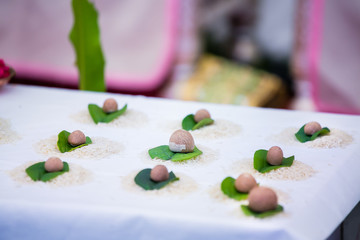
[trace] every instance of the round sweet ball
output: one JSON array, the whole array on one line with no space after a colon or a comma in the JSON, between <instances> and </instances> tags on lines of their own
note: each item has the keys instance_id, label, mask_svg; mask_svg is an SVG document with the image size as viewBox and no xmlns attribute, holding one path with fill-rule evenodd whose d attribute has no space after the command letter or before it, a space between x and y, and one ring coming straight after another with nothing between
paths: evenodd
<instances>
[{"instance_id":1,"label":"round sweet ball","mask_svg":"<svg viewBox=\"0 0 360 240\"><path fill-rule=\"evenodd\" d=\"M283 152L281 148L277 146L274 146L270 148L267 153L267 162L272 165L280 165L282 163L283 157Z\"/></svg>"},{"instance_id":2,"label":"round sweet ball","mask_svg":"<svg viewBox=\"0 0 360 240\"><path fill-rule=\"evenodd\" d=\"M240 192L247 193L253 188L257 186L256 180L255 179L251 174L247 173L242 173L244 174L239 175L237 179L235 181L235 186L236 190Z\"/></svg>"},{"instance_id":3,"label":"round sweet ball","mask_svg":"<svg viewBox=\"0 0 360 240\"><path fill-rule=\"evenodd\" d=\"M109 98L105 100L103 106L103 111L106 113L110 113L114 112L118 110L118 105L115 99L113 98Z\"/></svg>"},{"instance_id":4,"label":"round sweet ball","mask_svg":"<svg viewBox=\"0 0 360 240\"><path fill-rule=\"evenodd\" d=\"M161 182L169 179L169 173L166 167L167 166L161 165L157 165L151 170L150 175L151 180L155 181L156 182Z\"/></svg>"},{"instance_id":5,"label":"round sweet ball","mask_svg":"<svg viewBox=\"0 0 360 240\"><path fill-rule=\"evenodd\" d=\"M316 132L321 130L321 126L318 122L314 121L307 123L304 128L304 131L306 135L310 135L310 136L314 134Z\"/></svg>"},{"instance_id":6,"label":"round sweet ball","mask_svg":"<svg viewBox=\"0 0 360 240\"><path fill-rule=\"evenodd\" d=\"M194 118L195 122L199 122L204 119L207 118L211 118L210 113L205 109L201 109L199 110L195 113Z\"/></svg>"},{"instance_id":7,"label":"round sweet ball","mask_svg":"<svg viewBox=\"0 0 360 240\"><path fill-rule=\"evenodd\" d=\"M263 212L273 210L277 207L278 203L277 195L276 194L272 189L265 187L258 186L258 187L253 188L250 192L248 198L249 203L249 207L252 211L259 212Z\"/></svg>"},{"instance_id":8,"label":"round sweet ball","mask_svg":"<svg viewBox=\"0 0 360 240\"><path fill-rule=\"evenodd\" d=\"M79 130L77 130L73 132L69 135L68 139L68 143L73 146L78 146L85 143L86 142L86 138L85 134L81 131Z\"/></svg>"},{"instance_id":9,"label":"round sweet ball","mask_svg":"<svg viewBox=\"0 0 360 240\"><path fill-rule=\"evenodd\" d=\"M180 152L184 153L193 152L195 147L194 140L192 136L189 132L185 130L179 129L180 130L176 130L171 136L169 142L169 149L173 152Z\"/></svg>"},{"instance_id":10,"label":"round sweet ball","mask_svg":"<svg viewBox=\"0 0 360 240\"><path fill-rule=\"evenodd\" d=\"M46 171L49 172L54 172L61 171L63 168L63 163L60 158L56 157L51 157L45 161L45 165L44 166Z\"/></svg>"}]
</instances>

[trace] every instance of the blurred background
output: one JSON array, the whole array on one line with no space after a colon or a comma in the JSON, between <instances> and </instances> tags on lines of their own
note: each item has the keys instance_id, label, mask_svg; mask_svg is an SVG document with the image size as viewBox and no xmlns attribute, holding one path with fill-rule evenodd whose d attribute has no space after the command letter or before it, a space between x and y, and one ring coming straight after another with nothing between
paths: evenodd
<instances>
[{"instance_id":1,"label":"blurred background","mask_svg":"<svg viewBox=\"0 0 360 240\"><path fill-rule=\"evenodd\" d=\"M289 1L285 0L272 1L268 0L163 0L151 1L109 0L107 1L92 1L98 11L102 46L106 62L106 76L107 91L119 93L139 94L166 98L253 106L355 114L360 114L360 27L360 2L356 1L314 0ZM2 0L0 11L0 58L15 69L17 75L10 82L15 83L77 89L78 85L77 69L74 64L75 54L68 37L73 23L71 8L71 1L21 0Z\"/></svg>"}]
</instances>

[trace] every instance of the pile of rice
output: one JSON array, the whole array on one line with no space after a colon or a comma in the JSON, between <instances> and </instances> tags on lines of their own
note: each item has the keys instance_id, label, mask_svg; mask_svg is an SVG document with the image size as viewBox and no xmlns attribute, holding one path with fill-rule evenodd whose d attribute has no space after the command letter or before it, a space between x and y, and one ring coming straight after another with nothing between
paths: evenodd
<instances>
[{"instance_id":1,"label":"pile of rice","mask_svg":"<svg viewBox=\"0 0 360 240\"><path fill-rule=\"evenodd\" d=\"M129 109L127 109L125 113L112 121L108 123L98 123L97 126L104 127L128 127L137 128L143 126L148 122L148 118L147 115L141 112L135 110ZM82 111L78 113L70 116L72 119L80 123L86 124L90 124L94 125L95 124L90 115L88 111Z\"/></svg>"},{"instance_id":2,"label":"pile of rice","mask_svg":"<svg viewBox=\"0 0 360 240\"><path fill-rule=\"evenodd\" d=\"M17 133L12 130L11 129L11 125L9 121L5 119L0 118L0 144L7 144L12 143L16 141L21 139L21 138Z\"/></svg>"},{"instance_id":3,"label":"pile of rice","mask_svg":"<svg viewBox=\"0 0 360 240\"><path fill-rule=\"evenodd\" d=\"M218 119L220 120L213 121L215 122L211 125L206 126L202 128L195 130L191 132L195 138L210 139L215 139L227 137L232 137L238 135L241 131L241 127L237 124L234 123L230 121L224 120Z\"/></svg>"},{"instance_id":4,"label":"pile of rice","mask_svg":"<svg viewBox=\"0 0 360 240\"><path fill-rule=\"evenodd\" d=\"M270 139L268 140L275 140L284 144L293 145L303 145L310 148L336 148L341 147L343 148L347 146L353 142L353 137L350 135L340 130L336 129L330 129L331 131L329 134L321 136L312 141L304 142L306 143L301 143L296 139L295 134L298 130L299 129L293 128L288 128L283 130L280 134L274 136Z\"/></svg>"},{"instance_id":5,"label":"pile of rice","mask_svg":"<svg viewBox=\"0 0 360 240\"><path fill-rule=\"evenodd\" d=\"M106 139L107 138L97 137L91 138L93 143L70 152L61 153L57 146L57 136L52 136L52 137L40 141L35 144L34 143L34 147L38 153L49 156L63 157L74 158L97 159L101 159L120 152L124 149L123 145L117 142Z\"/></svg>"},{"instance_id":6,"label":"pile of rice","mask_svg":"<svg viewBox=\"0 0 360 240\"><path fill-rule=\"evenodd\" d=\"M138 172L133 172L126 176L121 177L122 179L122 187L128 191L135 192L140 194L144 194L156 196L181 196L195 191L199 188L195 180L188 176L184 174L173 172L179 179L178 181L175 181L158 190L145 190L136 184L134 180Z\"/></svg>"},{"instance_id":7,"label":"pile of rice","mask_svg":"<svg viewBox=\"0 0 360 240\"><path fill-rule=\"evenodd\" d=\"M164 164L165 161L167 165L172 166L181 166L193 168L193 167L202 166L206 164L208 164L218 159L218 155L217 155L216 151L213 150L209 148L199 145L198 148L204 153L192 159L176 162L171 161L167 161L157 158L151 159L151 158L148 153L148 151L143 151L141 154L140 158L143 159L148 162L150 160L155 162L159 164Z\"/></svg>"},{"instance_id":8,"label":"pile of rice","mask_svg":"<svg viewBox=\"0 0 360 240\"><path fill-rule=\"evenodd\" d=\"M44 184L49 186L60 187L74 185L80 185L85 183L91 181L93 174L89 171L80 166L75 164L69 163L69 171L47 182L37 181L33 181L27 174L25 170L30 166L38 162L28 162L23 164L8 172L8 173L13 180L19 183L26 184Z\"/></svg>"},{"instance_id":9,"label":"pile of rice","mask_svg":"<svg viewBox=\"0 0 360 240\"><path fill-rule=\"evenodd\" d=\"M242 161L239 161L233 164L230 171L238 174L245 172L252 174L256 178L263 178L277 180L289 180L298 181L303 180L309 178L315 174L316 172L312 167L299 161L295 160L294 161L291 167L283 167L271 171L266 173L261 173L254 169L253 164L253 159L246 159Z\"/></svg>"}]
</instances>

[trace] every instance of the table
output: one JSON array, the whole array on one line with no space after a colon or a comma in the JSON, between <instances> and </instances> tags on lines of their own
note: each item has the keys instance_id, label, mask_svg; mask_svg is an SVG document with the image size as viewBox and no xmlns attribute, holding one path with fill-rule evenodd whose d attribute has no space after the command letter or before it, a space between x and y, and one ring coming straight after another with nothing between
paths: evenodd
<instances>
[{"instance_id":1,"label":"table","mask_svg":"<svg viewBox=\"0 0 360 240\"><path fill-rule=\"evenodd\" d=\"M99 239L225 239L323 239L328 237L360 200L360 191L358 187L360 163L357 156L360 147L359 116L268 109L181 101L115 94L15 85L9 84L0 90L0 131L11 133L8 142L0 142L0 239ZM273 188L278 193L279 201L284 207L284 213L265 219L247 217L240 211L240 202L225 198L220 191L220 183L227 176L237 177L250 163L256 149L267 149L274 145L281 145L285 156L295 155L295 161L306 166L305 171L314 171L312 175L295 180L287 178L273 178L255 175L259 184ZM209 109L216 124L211 129L217 133L212 136L206 128L193 133L196 145L204 152L203 157L184 163L177 163L152 160L147 154L147 149L168 143L171 133L181 127L181 121L188 113L192 113L201 108ZM25 176L19 169L32 162L44 161L53 154L58 155L79 173L85 174L77 180L71 179L70 183L50 184L23 181ZM353 139L342 147L313 147L293 141L284 141L285 132L296 129L313 119L335 131L336 129ZM142 169L152 167L161 162L180 177L180 181L157 192L146 192L133 183L133 176ZM59 132L63 130L73 131L79 129L92 138L98 154L90 154L84 147L81 154L62 154L51 148ZM107 97L114 97L120 105L128 104L127 113L119 118L117 123L96 125L86 118L88 103L101 105Z\"/></svg>"}]
</instances>

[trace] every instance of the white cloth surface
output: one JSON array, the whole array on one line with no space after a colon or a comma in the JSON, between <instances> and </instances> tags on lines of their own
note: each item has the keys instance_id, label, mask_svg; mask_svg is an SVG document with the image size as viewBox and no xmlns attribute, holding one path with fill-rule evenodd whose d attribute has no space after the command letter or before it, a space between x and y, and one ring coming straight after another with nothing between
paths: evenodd
<instances>
[{"instance_id":1,"label":"white cloth surface","mask_svg":"<svg viewBox=\"0 0 360 240\"><path fill-rule=\"evenodd\" d=\"M360 179L359 171L360 165L357 155L360 148L359 116L267 109L193 102L186 102L126 95L14 85L10 84L0 90L0 119L7 119L11 125L11 129L20 135L21 139L9 144L0 144L0 239L193 239L323 239L329 236L358 202L360 198L360 189L356 186ZM339 129L353 136L353 142L343 148L321 149L289 144L281 146L285 156L295 155L295 159L312 167L317 173L308 179L298 181L261 179L259 184L280 190L288 195L288 201L279 203L284 207L284 213L267 219L258 219L243 216L239 202L218 201L208 191L229 175L232 164L245 158L251 158L256 150L269 148L280 143L268 141L270 137L289 127L299 127L313 119L332 129ZM214 151L216 157L213 161L203 164L174 164L164 163L173 173L192 177L198 189L185 194L153 194L124 188L123 182L130 174L158 164L145 154L149 148L167 144L171 133L177 129L167 127L177 122L180 129L183 117L201 108L207 108L215 120L224 119L240 125L241 130L237 135L213 139L195 138L196 145L201 149ZM84 159L66 158L62 160L79 165L93 173L93 179L81 185L53 187L37 182L29 184L14 181L7 172L29 161L44 161L49 157L36 152L34 144L57 134L62 130L72 131L80 128L89 137L104 137L121 143L124 147L120 152L102 159ZM89 103L101 105L107 97L114 97L120 105L128 103L128 111L133 110L146 116L143 124L137 127L101 126L77 122L69 116L86 110Z\"/></svg>"}]
</instances>

